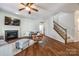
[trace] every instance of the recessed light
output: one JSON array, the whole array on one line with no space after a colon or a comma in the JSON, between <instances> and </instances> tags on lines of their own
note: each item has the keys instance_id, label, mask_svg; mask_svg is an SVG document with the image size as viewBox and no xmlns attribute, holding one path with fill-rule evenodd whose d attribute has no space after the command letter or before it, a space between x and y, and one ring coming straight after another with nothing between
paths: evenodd
<instances>
[{"instance_id":1,"label":"recessed light","mask_svg":"<svg viewBox=\"0 0 79 59\"><path fill-rule=\"evenodd\" d=\"M18 14L20 13L15 13Z\"/></svg>"}]
</instances>

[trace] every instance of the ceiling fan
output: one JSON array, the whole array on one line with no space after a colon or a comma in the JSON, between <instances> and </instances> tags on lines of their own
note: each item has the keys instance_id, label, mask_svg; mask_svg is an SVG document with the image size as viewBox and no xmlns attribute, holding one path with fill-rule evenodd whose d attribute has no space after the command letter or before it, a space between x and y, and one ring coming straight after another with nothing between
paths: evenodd
<instances>
[{"instance_id":1,"label":"ceiling fan","mask_svg":"<svg viewBox=\"0 0 79 59\"><path fill-rule=\"evenodd\" d=\"M37 10L34 6L33 8L34 3L19 3L25 7L22 7L18 10L21 11L26 9L27 10L28 8L28 13L31 14L31 10L38 12L38 8Z\"/></svg>"}]
</instances>

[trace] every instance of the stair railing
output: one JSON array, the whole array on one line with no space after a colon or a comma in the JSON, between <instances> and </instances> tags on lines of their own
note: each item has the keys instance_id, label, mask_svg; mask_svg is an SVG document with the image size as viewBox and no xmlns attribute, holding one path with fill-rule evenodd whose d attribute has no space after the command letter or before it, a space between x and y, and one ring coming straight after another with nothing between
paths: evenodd
<instances>
[{"instance_id":1,"label":"stair railing","mask_svg":"<svg viewBox=\"0 0 79 59\"><path fill-rule=\"evenodd\" d=\"M66 29L59 24L57 22L53 21L54 25L54 30L65 40L65 44L67 44L67 29Z\"/></svg>"}]
</instances>

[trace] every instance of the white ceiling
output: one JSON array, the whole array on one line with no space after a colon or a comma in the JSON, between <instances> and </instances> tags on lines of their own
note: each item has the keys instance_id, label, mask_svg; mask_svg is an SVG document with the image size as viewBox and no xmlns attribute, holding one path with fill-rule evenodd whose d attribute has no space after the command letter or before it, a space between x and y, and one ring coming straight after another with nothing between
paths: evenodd
<instances>
[{"instance_id":1,"label":"white ceiling","mask_svg":"<svg viewBox=\"0 0 79 59\"><path fill-rule=\"evenodd\" d=\"M32 19L36 19L47 18L51 16L56 13L61 12L73 12L78 9L79 9L79 4L75 3L36 3L37 6L39 10L38 12L31 12L33 13L29 15L27 11L28 10L21 11L23 12L18 11L18 7L19 3L0 3L0 9L5 11L10 12L14 14L19 13L16 15L19 15L21 17L27 18L27 17Z\"/></svg>"}]
</instances>

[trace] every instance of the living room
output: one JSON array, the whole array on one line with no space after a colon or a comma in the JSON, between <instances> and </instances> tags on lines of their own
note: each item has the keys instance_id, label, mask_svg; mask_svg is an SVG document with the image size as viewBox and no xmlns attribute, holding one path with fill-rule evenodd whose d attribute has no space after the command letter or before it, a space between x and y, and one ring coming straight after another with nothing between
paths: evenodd
<instances>
[{"instance_id":1,"label":"living room","mask_svg":"<svg viewBox=\"0 0 79 59\"><path fill-rule=\"evenodd\" d=\"M70 42L78 42L79 40L79 27L78 22L79 18L78 20L79 12L79 4L75 3L74 4L70 3L71 4L65 3L67 4L61 3L40 3L36 4L38 11L38 12L33 11L28 12L28 10L19 11L17 6L20 4L24 4L22 3L0 3L0 41L1 39L0 47L1 45L0 50L0 55L6 56L21 55L17 53L19 53L30 46L36 43L38 41L30 40L29 36L30 38L32 35L32 34L36 35L40 33L47 37L50 37L48 38L56 40L57 44L60 44L57 42L60 42L64 44L66 44ZM64 51L63 53L56 52L59 53L56 55L64 55ZM20 45L25 43L25 45L21 45L21 47L18 46L18 41ZM44 44L39 44L42 45L42 46L46 44L46 41L44 41ZM71 54L67 54L70 55L78 55L73 53ZM54 43L55 41L48 40L52 42L49 43ZM54 55L55 54L51 54L54 52L50 53L50 55ZM29 53L27 54L25 53L24 55L29 55ZM17 39L23 39L21 40L15 40ZM32 36L34 37L30 39L32 39L36 36ZM10 22L8 21L5 20L10 20ZM6 40L7 41L9 42L7 44ZM5 51L4 53L4 49L6 49ZM43 39L48 39L46 38L45 38ZM52 49L51 49L49 50L54 50ZM77 50L79 49L78 47ZM35 10L34 8L33 10ZM5 42L3 42L4 40ZM15 34L12 34L13 33ZM29 42L31 43L28 43Z\"/></svg>"}]
</instances>

